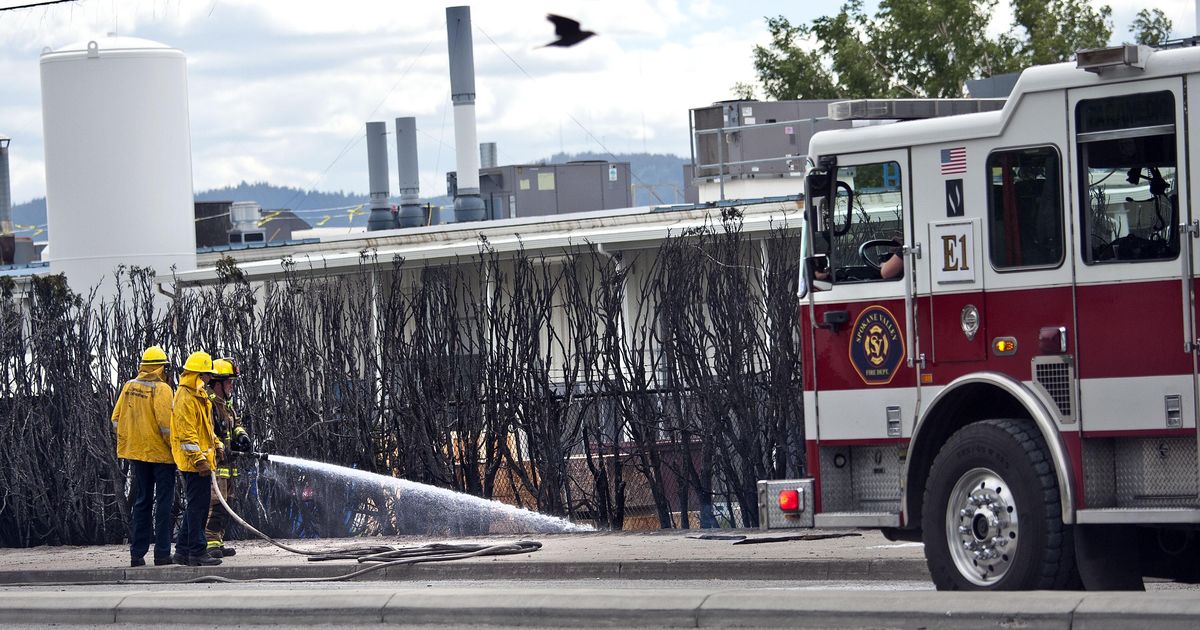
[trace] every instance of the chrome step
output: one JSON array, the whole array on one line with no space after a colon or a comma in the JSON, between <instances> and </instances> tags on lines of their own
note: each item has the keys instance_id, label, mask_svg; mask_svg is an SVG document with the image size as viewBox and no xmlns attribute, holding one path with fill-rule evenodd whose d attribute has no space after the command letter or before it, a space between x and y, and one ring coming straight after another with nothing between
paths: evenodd
<instances>
[{"instance_id":1,"label":"chrome step","mask_svg":"<svg viewBox=\"0 0 1200 630\"><path fill-rule=\"evenodd\" d=\"M1075 524L1179 524L1200 523L1200 509L1194 508L1100 508L1098 509L1080 509L1075 512Z\"/></svg>"},{"instance_id":2,"label":"chrome step","mask_svg":"<svg viewBox=\"0 0 1200 630\"><path fill-rule=\"evenodd\" d=\"M899 512L826 512L816 514L814 519L816 528L866 528L899 527L901 523Z\"/></svg>"}]
</instances>

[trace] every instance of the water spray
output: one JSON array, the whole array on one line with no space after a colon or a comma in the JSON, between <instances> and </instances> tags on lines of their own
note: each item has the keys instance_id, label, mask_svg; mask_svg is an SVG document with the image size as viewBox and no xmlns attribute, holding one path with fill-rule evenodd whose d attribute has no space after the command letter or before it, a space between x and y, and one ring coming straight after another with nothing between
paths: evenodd
<instances>
[{"instance_id":1,"label":"water spray","mask_svg":"<svg viewBox=\"0 0 1200 630\"><path fill-rule=\"evenodd\" d=\"M336 550L313 551L296 548L282 543L256 529L232 510L221 492L215 475L210 475L212 489L222 506L235 521L260 538L283 550L308 557L310 561L353 559L361 563L376 563L371 566L344 575L324 578L260 578L252 580L239 580L215 576L206 576L197 580L209 582L232 582L251 581L274 582L336 581L350 579L391 566L461 559L492 555L507 555L533 552L541 548L542 544L536 541L520 541L495 545L435 543L418 547L399 547L388 545L354 546ZM256 453L262 461L269 461L269 455Z\"/></svg>"},{"instance_id":2,"label":"water spray","mask_svg":"<svg viewBox=\"0 0 1200 630\"><path fill-rule=\"evenodd\" d=\"M217 475L210 474L210 485L220 504L235 521L261 539L287 552L305 556L309 561L350 560L372 565L342 575L325 577L235 579L216 575L205 575L189 579L175 580L127 580L19 583L8 583L3 586L85 586L119 584L153 585L160 584L243 583L253 582L276 583L330 582L348 580L386 568L422 563L466 559L474 557L522 554L537 551L542 547L542 542L526 540L496 544L458 543L454 544L440 543L404 547L392 545L354 545L317 551L301 549L279 542L252 526L230 507L217 482ZM267 453L229 451L231 455L256 459L261 462L278 463ZM294 458L279 456L279 460L295 462Z\"/></svg>"},{"instance_id":3,"label":"water spray","mask_svg":"<svg viewBox=\"0 0 1200 630\"><path fill-rule=\"evenodd\" d=\"M229 451L230 455L235 457L252 458L264 462L271 461L269 460L270 454L263 452L241 451Z\"/></svg>"}]
</instances>

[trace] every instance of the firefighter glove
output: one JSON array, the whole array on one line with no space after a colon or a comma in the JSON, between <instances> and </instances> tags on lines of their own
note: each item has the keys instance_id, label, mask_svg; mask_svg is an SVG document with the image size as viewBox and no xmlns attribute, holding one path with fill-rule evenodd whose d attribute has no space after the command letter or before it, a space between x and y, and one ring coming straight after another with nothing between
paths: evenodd
<instances>
[{"instance_id":1,"label":"firefighter glove","mask_svg":"<svg viewBox=\"0 0 1200 630\"><path fill-rule=\"evenodd\" d=\"M251 452L253 449L252 443L248 435L245 430L240 428L235 430L235 435L232 442L233 450L241 452Z\"/></svg>"}]
</instances>

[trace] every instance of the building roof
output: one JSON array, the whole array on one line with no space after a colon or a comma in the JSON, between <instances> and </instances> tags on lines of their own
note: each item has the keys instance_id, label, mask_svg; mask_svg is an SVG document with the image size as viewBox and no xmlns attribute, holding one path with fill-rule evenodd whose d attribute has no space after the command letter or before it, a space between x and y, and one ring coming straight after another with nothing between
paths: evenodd
<instances>
[{"instance_id":1,"label":"building roof","mask_svg":"<svg viewBox=\"0 0 1200 630\"><path fill-rule=\"evenodd\" d=\"M333 274L353 270L363 263L364 252L372 252L376 263L390 265L396 256L411 261L444 260L477 254L484 239L494 251L503 253L523 249L527 251L552 251L572 246L593 245L627 248L651 246L664 238L687 230L719 222L723 209L736 208L742 212L742 231L748 233L764 233L781 226L799 226L802 203L798 195L747 200L733 200L717 203L610 210L379 231L338 237L326 237L315 243L308 241L277 247L254 247L235 250L213 249L198 258L199 269L176 273L177 280L184 285L201 285L217 282L216 262L224 255L232 255L248 280L264 280L283 275L285 261L291 261L293 271Z\"/></svg>"},{"instance_id":2,"label":"building roof","mask_svg":"<svg viewBox=\"0 0 1200 630\"><path fill-rule=\"evenodd\" d=\"M309 229L311 225L306 221L298 216L291 210L282 209L278 210L263 210L260 225L266 232L267 241L277 240L279 234L290 234L296 231Z\"/></svg>"},{"instance_id":3,"label":"building roof","mask_svg":"<svg viewBox=\"0 0 1200 630\"><path fill-rule=\"evenodd\" d=\"M27 263L8 265L0 265L0 276L7 276L15 278L21 278L35 275L49 271L49 263L45 261L36 261Z\"/></svg>"}]
</instances>

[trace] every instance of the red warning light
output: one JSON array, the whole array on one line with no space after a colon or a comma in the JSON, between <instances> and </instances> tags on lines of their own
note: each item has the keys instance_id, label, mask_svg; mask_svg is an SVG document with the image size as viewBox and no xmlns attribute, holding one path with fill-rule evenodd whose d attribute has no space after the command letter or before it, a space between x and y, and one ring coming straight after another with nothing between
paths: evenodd
<instances>
[{"instance_id":1,"label":"red warning light","mask_svg":"<svg viewBox=\"0 0 1200 630\"><path fill-rule=\"evenodd\" d=\"M779 510L786 512L792 512L800 509L800 500L798 490L794 489L781 490L778 497Z\"/></svg>"}]
</instances>

